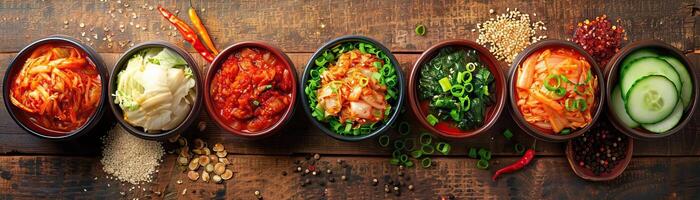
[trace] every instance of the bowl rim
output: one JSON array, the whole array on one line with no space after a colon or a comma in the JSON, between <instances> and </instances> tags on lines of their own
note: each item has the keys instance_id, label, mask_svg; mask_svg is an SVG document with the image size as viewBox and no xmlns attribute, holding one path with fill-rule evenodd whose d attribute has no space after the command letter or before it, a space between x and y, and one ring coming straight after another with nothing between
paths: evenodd
<instances>
[{"instance_id":1,"label":"bowl rim","mask_svg":"<svg viewBox=\"0 0 700 200\"><path fill-rule=\"evenodd\" d=\"M101 86L102 91L100 101L95 111L88 119L84 125L61 136L56 136L46 135L32 129L23 122L17 117L12 104L8 98L3 98L3 101L9 114L16 124L29 133L40 138L45 139L60 141L77 138L88 133L97 125L104 114L106 109L105 107L107 96L107 82L109 79L109 72L101 56L92 48L76 39L66 35L52 35L34 41L19 51L9 64L5 72L3 80L3 96L7 97L9 93L9 84L12 70L19 65L24 63L26 60L26 56L38 47L42 45L56 42L59 43L66 43L79 49L86 53L95 66L100 76Z\"/></svg>"},{"instance_id":2,"label":"bowl rim","mask_svg":"<svg viewBox=\"0 0 700 200\"><path fill-rule=\"evenodd\" d=\"M575 163L573 156L573 140L570 140L567 144L565 148L565 152L568 163L570 167L575 174L581 178L585 180L592 181L609 181L614 179L620 176L626 169L631 161L633 154L633 138L628 136L628 146L626 150L626 155L624 159L617 165L622 166L616 170L610 173L605 176L598 176L586 174L585 172L590 172L590 170L579 166Z\"/></svg>"},{"instance_id":3,"label":"bowl rim","mask_svg":"<svg viewBox=\"0 0 700 200\"><path fill-rule=\"evenodd\" d=\"M610 94L615 84L616 86L619 78L619 65L626 56L635 51L644 48L652 48L665 53L672 54L682 62L691 75L691 81L693 81L693 92L691 104L688 110L684 112L682 119L676 126L665 133L660 134L651 132L640 128L629 128L622 124L617 116L613 114L614 110L611 104L607 105L608 112L607 113L608 119L615 128L621 132L633 138L646 140L662 138L678 133L690 122L695 111L698 100L697 96L699 91L698 86L698 81L696 77L696 70L692 62L678 49L668 44L658 40L639 40L627 45L616 54L611 59L607 66L605 71L606 83L606 99L609 103L612 100Z\"/></svg>"},{"instance_id":4,"label":"bowl rim","mask_svg":"<svg viewBox=\"0 0 700 200\"><path fill-rule=\"evenodd\" d=\"M532 136L539 139L551 142L563 142L579 136L588 131L596 122L602 113L605 102L606 89L605 85L604 76L596 61L582 48L578 45L569 41L553 39L546 39L530 45L520 53L516 57L509 72L508 85L508 94L509 96L511 116L519 127ZM545 47L564 47L569 48L577 52L587 60L591 66L593 72L598 78L597 104L590 123L582 128L578 129L567 135L557 135L544 133L526 122L519 110L517 104L515 94L516 93L514 84L515 80L515 74L522 62L532 54Z\"/></svg>"},{"instance_id":5,"label":"bowl rim","mask_svg":"<svg viewBox=\"0 0 700 200\"><path fill-rule=\"evenodd\" d=\"M297 102L297 96L298 90L296 86L297 84L297 73L294 65L290 58L281 50L275 46L262 41L243 41L229 46L219 53L209 66L204 79L204 101L209 117L214 120L216 125L234 135L237 136L250 139L258 139L279 133L281 128L289 122L295 112L295 105ZM283 61L292 74L292 84L291 101L283 115L275 124L263 130L253 133L236 130L227 125L216 113L209 90L213 77L230 55L245 47L261 48L270 52Z\"/></svg>"},{"instance_id":6,"label":"bowl rim","mask_svg":"<svg viewBox=\"0 0 700 200\"><path fill-rule=\"evenodd\" d=\"M358 42L360 41L370 43L376 47L381 49L389 58L398 76L399 99L396 101L393 112L386 123L369 134L357 136L348 136L337 134L326 127L326 123L322 123L318 121L311 115L311 111L308 103L308 99L305 93L300 92L301 104L306 115L314 125L327 135L338 140L348 142L355 142L370 138L371 138L385 132L396 122L402 108L405 97L405 85L403 72L398 62L392 52L386 47L376 40L366 36L356 35L347 35L338 37L327 42L317 49L313 55L309 59L304 69L299 86L299 91L303 91L309 76L309 71L314 67L316 58L322 55L323 51L329 49L338 44L349 42Z\"/></svg>"},{"instance_id":7,"label":"bowl rim","mask_svg":"<svg viewBox=\"0 0 700 200\"><path fill-rule=\"evenodd\" d=\"M414 64L408 78L408 100L412 112L422 126L432 132L446 139L463 139L473 137L487 131L496 124L502 113L505 106L506 96L506 83L505 74L498 61L488 49L481 45L473 41L464 39L453 39L442 41L430 47L421 54ZM418 100L417 89L418 78L419 71L424 63L430 61L441 49L451 46L464 47L473 49L486 58L486 62L489 63L488 69L494 75L496 87L498 92L495 104L491 106L495 110L492 110L493 114L488 118L484 122L480 127L460 132L460 135L454 135L441 131L434 127L429 125L424 116L421 116L420 100ZM499 80L501 84L498 84Z\"/></svg>"},{"instance_id":8,"label":"bowl rim","mask_svg":"<svg viewBox=\"0 0 700 200\"><path fill-rule=\"evenodd\" d=\"M193 122L199 114L201 106L202 96L202 83L200 70L197 64L189 54L181 48L171 43L160 40L153 40L140 43L130 48L120 55L113 69L109 80L108 99L112 112L120 125L131 134L143 139L150 140L163 140L175 134L183 133ZM197 93L195 96L195 101L187 116L179 125L172 129L155 134L146 133L140 127L138 128L130 124L123 119L123 111L114 101L115 96L111 95L116 91L117 74L124 69L132 55L146 48L167 48L174 51L184 59L194 75L195 81L195 89Z\"/></svg>"}]
</instances>

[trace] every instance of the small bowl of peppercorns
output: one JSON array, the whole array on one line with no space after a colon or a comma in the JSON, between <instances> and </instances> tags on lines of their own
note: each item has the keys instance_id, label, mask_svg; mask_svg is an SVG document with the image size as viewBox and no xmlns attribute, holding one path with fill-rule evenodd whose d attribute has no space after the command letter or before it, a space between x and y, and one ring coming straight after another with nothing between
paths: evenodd
<instances>
[{"instance_id":1,"label":"small bowl of peppercorns","mask_svg":"<svg viewBox=\"0 0 700 200\"><path fill-rule=\"evenodd\" d=\"M621 175L628 165L631 159L633 150L633 140L615 129L610 129L607 120L599 120L590 131L568 142L565 152L569 163L574 173L585 180L594 181L607 181L612 180Z\"/></svg>"}]
</instances>

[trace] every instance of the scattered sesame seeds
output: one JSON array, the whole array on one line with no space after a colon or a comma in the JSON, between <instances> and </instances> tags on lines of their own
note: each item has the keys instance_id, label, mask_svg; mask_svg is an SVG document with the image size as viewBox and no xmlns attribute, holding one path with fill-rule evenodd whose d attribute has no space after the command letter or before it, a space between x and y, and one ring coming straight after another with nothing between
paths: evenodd
<instances>
[{"instance_id":1,"label":"scattered sesame seeds","mask_svg":"<svg viewBox=\"0 0 700 200\"><path fill-rule=\"evenodd\" d=\"M496 18L492 18L483 23L477 24L479 35L476 42L483 45L488 44L490 52L492 52L497 59L504 60L509 63L523 50L530 44L546 38L546 36L537 36L536 34L537 30L547 30L543 22L539 21L532 23L529 14L522 13L516 9L511 10L509 7L506 13L500 14Z\"/></svg>"},{"instance_id":2,"label":"scattered sesame seeds","mask_svg":"<svg viewBox=\"0 0 700 200\"><path fill-rule=\"evenodd\" d=\"M136 184L147 182L151 182L154 173L162 160L161 159L165 152L159 142L140 139L128 133L120 126L115 126L103 139L103 150L101 162L103 166L103 170L108 174L114 176L118 180Z\"/></svg>"}]
</instances>

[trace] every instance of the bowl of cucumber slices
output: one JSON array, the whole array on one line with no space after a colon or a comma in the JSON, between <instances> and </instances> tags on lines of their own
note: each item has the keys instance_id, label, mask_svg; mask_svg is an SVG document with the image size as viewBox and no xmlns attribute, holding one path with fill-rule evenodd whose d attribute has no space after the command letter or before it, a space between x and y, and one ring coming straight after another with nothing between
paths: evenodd
<instances>
[{"instance_id":1,"label":"bowl of cucumber slices","mask_svg":"<svg viewBox=\"0 0 700 200\"><path fill-rule=\"evenodd\" d=\"M605 71L607 92L608 117L615 128L633 138L644 139L663 138L678 132L689 122L697 104L698 83L695 77L695 70L688 58L679 50L663 42L654 40L646 40L633 43L627 46L611 59Z\"/></svg>"}]
</instances>

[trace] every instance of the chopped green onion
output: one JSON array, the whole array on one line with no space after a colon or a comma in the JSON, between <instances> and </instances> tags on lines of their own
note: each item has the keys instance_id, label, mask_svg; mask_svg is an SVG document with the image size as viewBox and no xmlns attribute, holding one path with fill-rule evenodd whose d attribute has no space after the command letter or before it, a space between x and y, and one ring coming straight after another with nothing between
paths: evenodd
<instances>
[{"instance_id":1,"label":"chopped green onion","mask_svg":"<svg viewBox=\"0 0 700 200\"><path fill-rule=\"evenodd\" d=\"M388 146L390 142L390 137L387 135L381 135L383 136L379 137L379 140L378 140L381 147L388 147Z\"/></svg>"},{"instance_id":2,"label":"chopped green onion","mask_svg":"<svg viewBox=\"0 0 700 200\"><path fill-rule=\"evenodd\" d=\"M572 98L567 98L565 101L565 109L568 111L573 111L577 110L578 106L576 102L577 101L573 101Z\"/></svg>"},{"instance_id":3,"label":"chopped green onion","mask_svg":"<svg viewBox=\"0 0 700 200\"><path fill-rule=\"evenodd\" d=\"M485 149L481 148L482 149L479 149L478 153L481 159L486 160L490 160L491 158L491 152Z\"/></svg>"},{"instance_id":4,"label":"chopped green onion","mask_svg":"<svg viewBox=\"0 0 700 200\"><path fill-rule=\"evenodd\" d=\"M544 85L547 90L554 91L561 86L561 80L560 75L553 74L549 74L545 79L544 81ZM556 84L554 85L550 85L552 84L551 82L553 78L556 82Z\"/></svg>"},{"instance_id":5,"label":"chopped green onion","mask_svg":"<svg viewBox=\"0 0 700 200\"><path fill-rule=\"evenodd\" d=\"M588 109L588 105L585 100L586 99L578 99L576 100L577 108L581 111L586 111L584 110Z\"/></svg>"},{"instance_id":6,"label":"chopped green onion","mask_svg":"<svg viewBox=\"0 0 700 200\"><path fill-rule=\"evenodd\" d=\"M391 159L390 160L390 164L393 165L399 165L400 162L398 158L393 158Z\"/></svg>"},{"instance_id":7,"label":"chopped green onion","mask_svg":"<svg viewBox=\"0 0 700 200\"><path fill-rule=\"evenodd\" d=\"M357 48L361 51L360 52L364 54L365 53L367 53L365 49L365 43L359 43L359 48Z\"/></svg>"},{"instance_id":8,"label":"chopped green onion","mask_svg":"<svg viewBox=\"0 0 700 200\"><path fill-rule=\"evenodd\" d=\"M404 135L406 135L410 133L410 126L408 122L402 121L404 122L399 123L398 130L399 134Z\"/></svg>"},{"instance_id":9,"label":"chopped green onion","mask_svg":"<svg viewBox=\"0 0 700 200\"><path fill-rule=\"evenodd\" d=\"M433 154L435 150L432 145L422 145L421 150L423 153L423 154L427 155L431 155Z\"/></svg>"},{"instance_id":10,"label":"chopped green onion","mask_svg":"<svg viewBox=\"0 0 700 200\"><path fill-rule=\"evenodd\" d=\"M468 154L468 155L470 158L474 158L476 159L478 155L477 154L477 149L475 148L470 148Z\"/></svg>"},{"instance_id":11,"label":"chopped green onion","mask_svg":"<svg viewBox=\"0 0 700 200\"><path fill-rule=\"evenodd\" d=\"M444 92L451 91L449 90L453 87L452 86L448 77L445 77L443 78L438 81L441 87L443 92Z\"/></svg>"},{"instance_id":12,"label":"chopped green onion","mask_svg":"<svg viewBox=\"0 0 700 200\"><path fill-rule=\"evenodd\" d=\"M432 126L433 126L439 122L439 121L434 115L430 114L426 117L427 122Z\"/></svg>"},{"instance_id":13,"label":"chopped green onion","mask_svg":"<svg viewBox=\"0 0 700 200\"><path fill-rule=\"evenodd\" d=\"M462 117L462 116L459 110L455 109L451 109L453 110L450 110L449 114L451 118L455 121L461 121Z\"/></svg>"},{"instance_id":14,"label":"chopped green onion","mask_svg":"<svg viewBox=\"0 0 700 200\"><path fill-rule=\"evenodd\" d=\"M252 103L254 106L259 106L260 102L256 100L253 100Z\"/></svg>"},{"instance_id":15,"label":"chopped green onion","mask_svg":"<svg viewBox=\"0 0 700 200\"><path fill-rule=\"evenodd\" d=\"M477 161L476 166L479 169L485 170L488 169L489 165L488 161L483 159L479 159L481 160Z\"/></svg>"},{"instance_id":16,"label":"chopped green onion","mask_svg":"<svg viewBox=\"0 0 700 200\"><path fill-rule=\"evenodd\" d=\"M373 62L373 66L379 69L382 69L381 62Z\"/></svg>"},{"instance_id":17,"label":"chopped green onion","mask_svg":"<svg viewBox=\"0 0 700 200\"><path fill-rule=\"evenodd\" d=\"M393 77L385 79L385 84L390 87L392 87L396 86L397 82L396 77Z\"/></svg>"},{"instance_id":18,"label":"chopped green onion","mask_svg":"<svg viewBox=\"0 0 700 200\"><path fill-rule=\"evenodd\" d=\"M313 79L320 78L320 72L318 70L314 69L313 69L309 71L310 75Z\"/></svg>"},{"instance_id":19,"label":"chopped green onion","mask_svg":"<svg viewBox=\"0 0 700 200\"><path fill-rule=\"evenodd\" d=\"M560 87L558 88L554 91L556 95L561 97L565 95L566 95L566 90L564 88Z\"/></svg>"},{"instance_id":20,"label":"chopped green onion","mask_svg":"<svg viewBox=\"0 0 700 200\"><path fill-rule=\"evenodd\" d=\"M508 129L506 129L503 133L504 136L507 140L511 140L513 136L513 133Z\"/></svg>"},{"instance_id":21,"label":"chopped green onion","mask_svg":"<svg viewBox=\"0 0 700 200\"><path fill-rule=\"evenodd\" d=\"M424 25L420 24L415 27L414 32L419 36L421 36L425 35L426 31L426 27Z\"/></svg>"},{"instance_id":22,"label":"chopped green onion","mask_svg":"<svg viewBox=\"0 0 700 200\"><path fill-rule=\"evenodd\" d=\"M464 77L467 72L458 72L457 77L457 83L460 84L464 82Z\"/></svg>"},{"instance_id":23,"label":"chopped green onion","mask_svg":"<svg viewBox=\"0 0 700 200\"><path fill-rule=\"evenodd\" d=\"M395 140L394 143L394 148L397 150L403 150L405 147L405 142L402 140Z\"/></svg>"},{"instance_id":24,"label":"chopped green onion","mask_svg":"<svg viewBox=\"0 0 700 200\"><path fill-rule=\"evenodd\" d=\"M571 129L567 128L566 128L560 131L561 136L562 135L567 135L571 133Z\"/></svg>"},{"instance_id":25,"label":"chopped green onion","mask_svg":"<svg viewBox=\"0 0 700 200\"><path fill-rule=\"evenodd\" d=\"M465 76L467 76L467 78L463 79L463 83L462 81L463 84L470 83L471 83L472 79L473 79L472 74L471 72L465 72Z\"/></svg>"},{"instance_id":26,"label":"chopped green onion","mask_svg":"<svg viewBox=\"0 0 700 200\"><path fill-rule=\"evenodd\" d=\"M447 143L443 142L438 142L436 146L437 151L441 152L444 155L448 155L451 149L451 145Z\"/></svg>"},{"instance_id":27,"label":"chopped green onion","mask_svg":"<svg viewBox=\"0 0 700 200\"><path fill-rule=\"evenodd\" d=\"M401 154L402 154L400 150L396 149L398 150L394 150L392 153L392 158L399 158Z\"/></svg>"},{"instance_id":28,"label":"chopped green onion","mask_svg":"<svg viewBox=\"0 0 700 200\"><path fill-rule=\"evenodd\" d=\"M352 123L347 123L345 127L345 133L350 133L352 127Z\"/></svg>"},{"instance_id":29,"label":"chopped green onion","mask_svg":"<svg viewBox=\"0 0 700 200\"><path fill-rule=\"evenodd\" d=\"M314 60L314 61L317 66L322 67L328 62L325 57L320 57Z\"/></svg>"},{"instance_id":30,"label":"chopped green onion","mask_svg":"<svg viewBox=\"0 0 700 200\"><path fill-rule=\"evenodd\" d=\"M428 133L422 133L419 138L419 142L423 145L430 145L432 142L433 136Z\"/></svg>"},{"instance_id":31,"label":"chopped green onion","mask_svg":"<svg viewBox=\"0 0 700 200\"><path fill-rule=\"evenodd\" d=\"M416 151L412 151L411 154L412 157L417 159L419 158L423 155L423 151L419 150L414 150Z\"/></svg>"},{"instance_id":32,"label":"chopped green onion","mask_svg":"<svg viewBox=\"0 0 700 200\"><path fill-rule=\"evenodd\" d=\"M409 168L414 166L414 165L413 161L409 161L411 160L407 161L403 163L405 167L409 167Z\"/></svg>"},{"instance_id":33,"label":"chopped green onion","mask_svg":"<svg viewBox=\"0 0 700 200\"><path fill-rule=\"evenodd\" d=\"M463 96L465 97L459 98L461 107L462 109L462 111L466 111L470 110L471 105L471 101L469 97L467 96ZM466 102L466 106L465 104Z\"/></svg>"},{"instance_id":34,"label":"chopped green onion","mask_svg":"<svg viewBox=\"0 0 700 200\"><path fill-rule=\"evenodd\" d=\"M408 161L408 156L405 154L401 154L399 158L400 162L404 163Z\"/></svg>"},{"instance_id":35,"label":"chopped green onion","mask_svg":"<svg viewBox=\"0 0 700 200\"><path fill-rule=\"evenodd\" d=\"M472 84L468 82L464 84L465 91L468 92L472 92L474 88L473 84Z\"/></svg>"},{"instance_id":36,"label":"chopped green onion","mask_svg":"<svg viewBox=\"0 0 700 200\"><path fill-rule=\"evenodd\" d=\"M456 97L461 97L465 95L465 90L464 86L460 85L454 85L450 90L451 94Z\"/></svg>"},{"instance_id":37,"label":"chopped green onion","mask_svg":"<svg viewBox=\"0 0 700 200\"><path fill-rule=\"evenodd\" d=\"M431 166L432 164L432 160L428 157L424 158L421 161L421 165L423 168L427 168Z\"/></svg>"},{"instance_id":38,"label":"chopped green onion","mask_svg":"<svg viewBox=\"0 0 700 200\"><path fill-rule=\"evenodd\" d=\"M367 86L369 82L368 78L362 78L358 79L360 80L360 85L361 87L365 87Z\"/></svg>"},{"instance_id":39,"label":"chopped green onion","mask_svg":"<svg viewBox=\"0 0 700 200\"><path fill-rule=\"evenodd\" d=\"M467 72L473 72L476 68L476 64L472 62L471 62L467 64L466 67Z\"/></svg>"},{"instance_id":40,"label":"chopped green onion","mask_svg":"<svg viewBox=\"0 0 700 200\"><path fill-rule=\"evenodd\" d=\"M514 149L517 154L522 155L525 151L525 149L522 144L518 143L516 145L515 143Z\"/></svg>"}]
</instances>

